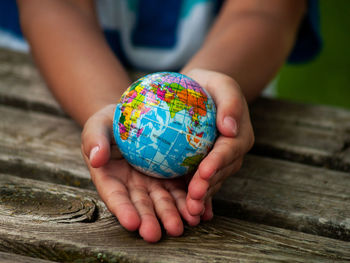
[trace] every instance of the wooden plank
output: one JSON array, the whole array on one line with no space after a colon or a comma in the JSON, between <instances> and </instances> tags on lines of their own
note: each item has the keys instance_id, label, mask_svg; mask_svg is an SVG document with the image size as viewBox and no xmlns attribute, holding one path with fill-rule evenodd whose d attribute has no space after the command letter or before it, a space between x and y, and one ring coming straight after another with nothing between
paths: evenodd
<instances>
[{"instance_id":1,"label":"wooden plank","mask_svg":"<svg viewBox=\"0 0 350 263\"><path fill-rule=\"evenodd\" d=\"M102 205L102 201L98 200L96 192L87 190L83 191L78 189L47 184L40 181L33 183L22 178L0 174L0 217L5 220L15 218L23 222L52 223L91 222L97 219L97 204L100 203L101 209L106 209Z\"/></svg>"},{"instance_id":2,"label":"wooden plank","mask_svg":"<svg viewBox=\"0 0 350 263\"><path fill-rule=\"evenodd\" d=\"M20 53L4 49L0 49L0 103L2 104L15 106L21 108L42 111L60 115L64 115L58 104L54 99L46 87L37 70L33 65L31 58L28 54Z\"/></svg>"},{"instance_id":3,"label":"wooden plank","mask_svg":"<svg viewBox=\"0 0 350 263\"><path fill-rule=\"evenodd\" d=\"M325 166L345 171L350 171L350 115L349 111L322 106L314 106L264 99L260 99L251 107L252 117L256 138L255 153L307 163ZM33 65L28 55L13 52L0 49L0 92L0 102L18 107L44 111L46 112L62 114L61 110L46 88Z\"/></svg>"},{"instance_id":4,"label":"wooden plank","mask_svg":"<svg viewBox=\"0 0 350 263\"><path fill-rule=\"evenodd\" d=\"M260 99L251 106L252 121L256 137L256 143L254 147L253 152L257 154L301 162L343 171L350 171L350 111L332 107L301 104L278 100Z\"/></svg>"},{"instance_id":5,"label":"wooden plank","mask_svg":"<svg viewBox=\"0 0 350 263\"><path fill-rule=\"evenodd\" d=\"M277 100L261 99L251 106L251 112L256 138L256 142L253 152L257 154L290 160L345 171L350 171L350 111L323 106L313 106ZM62 111L45 86L37 71L34 67L30 56L26 54L0 49L0 103L33 110L62 115ZM144 74L135 71L131 76L135 78Z\"/></svg>"},{"instance_id":6,"label":"wooden plank","mask_svg":"<svg viewBox=\"0 0 350 263\"><path fill-rule=\"evenodd\" d=\"M1 118L0 129L0 171L14 173L26 177L32 177L38 179L70 185L92 188L89 173L83 161L80 150L80 135L81 129L71 120L41 113L28 111L4 106L0 106L0 114Z\"/></svg>"},{"instance_id":7,"label":"wooden plank","mask_svg":"<svg viewBox=\"0 0 350 263\"><path fill-rule=\"evenodd\" d=\"M55 262L36 258L35 258L18 255L9 253L1 252L0 253L0 261L3 263L14 263L12 262L21 263L53 263Z\"/></svg>"},{"instance_id":8,"label":"wooden plank","mask_svg":"<svg viewBox=\"0 0 350 263\"><path fill-rule=\"evenodd\" d=\"M19 194L14 195L11 202L0 202L0 250L32 257L36 257L59 261L70 262L84 261L89 262L233 262L282 262L328 262L332 261L343 262L350 260L350 243L311 235L268 226L250 223L218 216L212 222L204 223L197 227L186 227L184 236L178 238L164 237L158 244L149 244L140 239L136 233L131 233L124 230L105 208L92 191L57 185L0 174L0 191L5 194L19 188ZM98 212L94 220L83 223L74 221L63 223L48 219L52 218L52 211L60 211L63 215L72 202L81 202L85 198L94 203ZM34 210L28 211L32 206L25 203L26 198L30 201L44 201ZM46 196L53 200L56 196L57 202L46 202ZM38 214L43 215L39 218L47 218L38 222ZM11 209L15 213L8 213ZM29 216L34 216L32 221Z\"/></svg>"},{"instance_id":9,"label":"wooden plank","mask_svg":"<svg viewBox=\"0 0 350 263\"><path fill-rule=\"evenodd\" d=\"M272 225L345 240L350 240L350 178L348 173L340 172L293 163L248 155L241 171L236 175L229 178L217 196L217 201L215 205L217 213ZM72 121L36 112L25 112L21 110L0 106L0 115L5 117L0 125L0 171L15 174L22 177L33 178L63 184L90 188L94 188L89 179L89 174L82 160L79 148L79 136L80 130Z\"/></svg>"},{"instance_id":10,"label":"wooden plank","mask_svg":"<svg viewBox=\"0 0 350 263\"><path fill-rule=\"evenodd\" d=\"M262 117L267 120L275 120L294 123L298 126L299 125L313 126L319 129L327 129L337 131L341 130L350 131L349 117L349 110L323 105L316 105L293 102L285 100L279 100L264 98L259 98L252 106L251 112L255 115ZM270 114L265 115L266 111Z\"/></svg>"},{"instance_id":11,"label":"wooden plank","mask_svg":"<svg viewBox=\"0 0 350 263\"><path fill-rule=\"evenodd\" d=\"M350 241L350 177L348 173L334 171L285 161L249 155L246 159L241 170L236 175L229 177L217 195L214 207L219 214L271 225L344 240Z\"/></svg>"}]
</instances>

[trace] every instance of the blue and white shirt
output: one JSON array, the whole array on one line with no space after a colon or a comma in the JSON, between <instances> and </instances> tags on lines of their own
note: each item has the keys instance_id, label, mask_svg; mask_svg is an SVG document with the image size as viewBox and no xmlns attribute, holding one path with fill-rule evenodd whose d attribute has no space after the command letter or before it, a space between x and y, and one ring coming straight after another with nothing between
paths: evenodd
<instances>
[{"instance_id":1,"label":"blue and white shirt","mask_svg":"<svg viewBox=\"0 0 350 263\"><path fill-rule=\"evenodd\" d=\"M188 61L201 46L223 1L212 0L95 0L99 19L107 40L114 52L125 65L148 71L178 70ZM307 13L300 29L297 41L289 58L289 62L302 62L311 59L319 52L321 45L319 26L318 0L309 0ZM14 0L1 0L0 5L0 46L15 45L15 48L24 50L28 47L20 32L16 5Z\"/></svg>"},{"instance_id":2,"label":"blue and white shirt","mask_svg":"<svg viewBox=\"0 0 350 263\"><path fill-rule=\"evenodd\" d=\"M217 5L216 1L210 0L153 0L141 1L133 0L129 1L121 0L97 0L97 4L99 17L106 36L113 48L122 60L135 67L152 71L178 69L188 61L199 48L202 44L216 14Z\"/></svg>"}]
</instances>

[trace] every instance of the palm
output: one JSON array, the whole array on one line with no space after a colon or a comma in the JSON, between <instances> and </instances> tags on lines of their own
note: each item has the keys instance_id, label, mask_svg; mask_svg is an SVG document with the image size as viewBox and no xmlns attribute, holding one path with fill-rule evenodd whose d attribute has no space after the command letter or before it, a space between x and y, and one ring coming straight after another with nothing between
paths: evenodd
<instances>
[{"instance_id":1,"label":"palm","mask_svg":"<svg viewBox=\"0 0 350 263\"><path fill-rule=\"evenodd\" d=\"M192 225L198 224L200 218L189 215L186 206L187 183L185 177L177 179L158 179L144 175L131 167L125 159L112 159L104 166L100 168L90 168L94 183L102 199L106 204L110 211L115 214L122 225L129 230L134 230L139 229L139 234L146 240L151 241L158 241L161 236L161 229L159 221L161 221L168 234L175 236L181 235L183 231L182 217Z\"/></svg>"}]
</instances>

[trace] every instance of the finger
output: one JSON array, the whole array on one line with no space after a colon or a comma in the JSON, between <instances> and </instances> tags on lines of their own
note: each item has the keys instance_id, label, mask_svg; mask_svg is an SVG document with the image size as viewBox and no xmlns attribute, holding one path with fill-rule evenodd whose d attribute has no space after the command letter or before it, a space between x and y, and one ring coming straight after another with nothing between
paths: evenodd
<instances>
[{"instance_id":1,"label":"finger","mask_svg":"<svg viewBox=\"0 0 350 263\"><path fill-rule=\"evenodd\" d=\"M217 72L210 71L199 69L191 70L187 75L193 78L206 90L207 90L212 97L216 105L217 109L217 127L220 133L225 136L232 137L237 136L240 124L241 118L246 106L245 98L244 97L237 82L230 77L224 74Z\"/></svg>"},{"instance_id":2,"label":"finger","mask_svg":"<svg viewBox=\"0 0 350 263\"><path fill-rule=\"evenodd\" d=\"M216 172L210 179L209 177L209 186L207 190L206 196L209 196L207 195L210 194L211 187L212 189L215 185L220 184L228 177L236 173L241 168L243 161L243 157L241 157L235 160L230 164Z\"/></svg>"},{"instance_id":3,"label":"finger","mask_svg":"<svg viewBox=\"0 0 350 263\"><path fill-rule=\"evenodd\" d=\"M241 135L237 138L232 138L221 136L219 136L214 145L213 149L209 153L202 161L198 167L199 175L203 180L208 180L215 175L217 171L224 168L232 163L236 160L243 157L251 147L249 144L250 143L248 138L245 137L248 135Z\"/></svg>"},{"instance_id":4,"label":"finger","mask_svg":"<svg viewBox=\"0 0 350 263\"><path fill-rule=\"evenodd\" d=\"M193 178L189 185L189 189L187 198L186 202L191 215L201 215L206 212L206 201L210 198L220 189L221 185L226 178L239 170L242 164L242 157L231 164L215 173L212 177L208 180L203 179L196 173ZM206 182L206 186L201 188L200 186L205 184Z\"/></svg>"},{"instance_id":5,"label":"finger","mask_svg":"<svg viewBox=\"0 0 350 263\"><path fill-rule=\"evenodd\" d=\"M183 232L183 224L181 218L177 209L175 205L175 201L171 195L162 185L158 183L153 185L150 191L150 196L153 202L158 218L160 218L165 229L170 236L180 236Z\"/></svg>"},{"instance_id":6,"label":"finger","mask_svg":"<svg viewBox=\"0 0 350 263\"><path fill-rule=\"evenodd\" d=\"M212 201L212 196L220 189L221 185L221 183L218 184L210 188L207 195L204 200L191 200L191 202L196 202L201 204L203 210L200 212L201 220L206 221L210 220L213 218Z\"/></svg>"},{"instance_id":7,"label":"finger","mask_svg":"<svg viewBox=\"0 0 350 263\"><path fill-rule=\"evenodd\" d=\"M209 186L209 181L204 179L200 177L199 172L197 171L192 178L188 186L188 194L190 199L199 200L203 199L210 185Z\"/></svg>"},{"instance_id":8,"label":"finger","mask_svg":"<svg viewBox=\"0 0 350 263\"><path fill-rule=\"evenodd\" d=\"M204 204L204 200L200 199L199 200L195 199L192 199L189 194L188 194L186 198L186 205L189 212L192 216L201 216L204 212L205 208Z\"/></svg>"},{"instance_id":9,"label":"finger","mask_svg":"<svg viewBox=\"0 0 350 263\"><path fill-rule=\"evenodd\" d=\"M194 216L190 214L187 208L186 201L186 191L180 187L175 187L178 185L170 184L167 188L174 199L176 204L176 206L182 217L190 226L195 226L199 224L200 222L200 217L198 216Z\"/></svg>"},{"instance_id":10,"label":"finger","mask_svg":"<svg viewBox=\"0 0 350 263\"><path fill-rule=\"evenodd\" d=\"M125 188L124 183L113 177L108 175L100 170L104 170L101 168L96 169L92 168L94 172L93 180L97 190L101 198L104 202L109 210L117 217L120 224L128 230L131 231L138 229L141 223L141 220L138 213L130 199L127 189Z\"/></svg>"},{"instance_id":11,"label":"finger","mask_svg":"<svg viewBox=\"0 0 350 263\"><path fill-rule=\"evenodd\" d=\"M209 188L217 183L218 181L226 179L227 176L239 170L242 164L243 158L243 154L240 150L239 142L235 139L224 137L219 137L213 149L205 159L200 164L197 171L192 178L189 184L188 189L188 193L189 199L198 200L203 200ZM192 202L191 207L197 206L198 208L193 208L192 213L197 214L198 213L193 211L199 211L199 202ZM231 170L225 168L229 166L233 168ZM230 148L235 149L233 152ZM222 170L227 171L222 173Z\"/></svg>"},{"instance_id":12,"label":"finger","mask_svg":"<svg viewBox=\"0 0 350 263\"><path fill-rule=\"evenodd\" d=\"M129 188L130 192L129 193L132 201L141 219L141 224L139 230L140 235L142 236L145 241L150 242L156 242L160 240L161 236L161 228L155 213L153 203L146 188L143 186L134 185Z\"/></svg>"},{"instance_id":13,"label":"finger","mask_svg":"<svg viewBox=\"0 0 350 263\"><path fill-rule=\"evenodd\" d=\"M237 160L237 161L221 170L217 173L211 182L211 184L205 195L203 199L206 205L206 201L213 198L213 197L220 189L226 178L235 173L239 170L242 164L242 160Z\"/></svg>"},{"instance_id":14,"label":"finger","mask_svg":"<svg viewBox=\"0 0 350 263\"><path fill-rule=\"evenodd\" d=\"M190 182L188 188L188 194L186 199L186 203L189 211L192 216L201 216L205 213L206 209L205 202L205 198L207 195L207 191L211 188L209 180L202 179L199 175L198 171L197 171Z\"/></svg>"},{"instance_id":15,"label":"finger","mask_svg":"<svg viewBox=\"0 0 350 263\"><path fill-rule=\"evenodd\" d=\"M114 104L105 108L94 115L87 121L84 127L82 134L82 151L83 155L87 157L92 167L100 167L106 164L110 158L110 147L112 139L111 133L112 127L114 108Z\"/></svg>"},{"instance_id":16,"label":"finger","mask_svg":"<svg viewBox=\"0 0 350 263\"><path fill-rule=\"evenodd\" d=\"M205 203L205 207L203 215L201 216L201 220L206 221L210 220L212 219L214 214L213 215L212 204L212 198L208 198Z\"/></svg>"}]
</instances>

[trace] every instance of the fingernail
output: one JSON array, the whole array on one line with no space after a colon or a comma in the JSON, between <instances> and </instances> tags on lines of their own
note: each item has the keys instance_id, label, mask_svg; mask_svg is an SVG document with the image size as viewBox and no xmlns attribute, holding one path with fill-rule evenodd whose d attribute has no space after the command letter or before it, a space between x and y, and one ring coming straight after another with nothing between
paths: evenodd
<instances>
[{"instance_id":1,"label":"fingernail","mask_svg":"<svg viewBox=\"0 0 350 263\"><path fill-rule=\"evenodd\" d=\"M100 149L100 147L99 146L95 146L90 152L89 159L90 161L93 160L96 154Z\"/></svg>"},{"instance_id":2,"label":"fingernail","mask_svg":"<svg viewBox=\"0 0 350 263\"><path fill-rule=\"evenodd\" d=\"M238 132L238 127L237 123L234 118L230 117L231 116L226 116L223 121L224 126L226 127L233 132L233 135L236 136Z\"/></svg>"}]
</instances>

